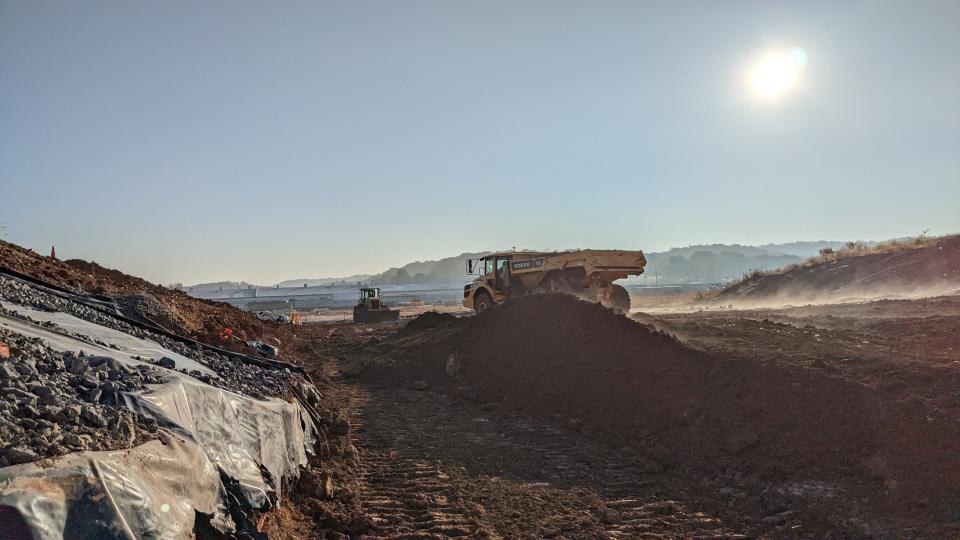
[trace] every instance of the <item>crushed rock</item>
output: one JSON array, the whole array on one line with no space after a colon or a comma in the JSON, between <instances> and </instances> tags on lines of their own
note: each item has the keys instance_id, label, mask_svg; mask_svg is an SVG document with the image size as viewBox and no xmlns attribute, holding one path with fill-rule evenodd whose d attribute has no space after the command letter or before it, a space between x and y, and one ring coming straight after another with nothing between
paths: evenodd
<instances>
[{"instance_id":1,"label":"crushed rock","mask_svg":"<svg viewBox=\"0 0 960 540\"><path fill-rule=\"evenodd\" d=\"M216 387L240 393L258 399L283 395L286 387L286 380L293 375L288 369L270 369L246 363L232 356L207 350L202 352L182 342L161 334L135 327L121 320L84 305L47 292L24 282L0 276L0 297L19 304L49 311L57 311L67 313L83 320L120 331L136 337L153 341L172 351L197 361L215 371L220 378L209 377L198 371L176 370ZM57 328L54 323L40 323L1 307L0 311L51 328ZM68 333L99 345L110 346L85 336Z\"/></svg>"},{"instance_id":2,"label":"crushed rock","mask_svg":"<svg viewBox=\"0 0 960 540\"><path fill-rule=\"evenodd\" d=\"M11 350L11 358L0 360L0 453L0 467L54 457L73 451L124 449L141 444L156 437L157 423L153 418L137 414L124 407L112 405L121 402L118 393L144 390L145 384L161 382L160 374L154 368L131 369L108 357L84 356L58 352L48 347L38 338L28 337L0 327L0 338Z\"/></svg>"}]
</instances>

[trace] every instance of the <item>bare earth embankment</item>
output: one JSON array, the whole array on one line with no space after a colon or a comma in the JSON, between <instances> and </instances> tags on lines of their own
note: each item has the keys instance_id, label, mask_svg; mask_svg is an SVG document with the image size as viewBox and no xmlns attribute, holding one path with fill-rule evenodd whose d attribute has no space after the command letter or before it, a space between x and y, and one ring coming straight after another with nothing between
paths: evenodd
<instances>
[{"instance_id":1,"label":"bare earth embankment","mask_svg":"<svg viewBox=\"0 0 960 540\"><path fill-rule=\"evenodd\" d=\"M832 303L889 298L921 298L957 293L960 289L960 234L910 243L892 243L870 248L844 250L814 258L781 271L759 273L727 287L711 301L715 304L733 304L739 307Z\"/></svg>"},{"instance_id":2,"label":"bare earth embankment","mask_svg":"<svg viewBox=\"0 0 960 540\"><path fill-rule=\"evenodd\" d=\"M350 355L346 369L374 383L408 388L425 383L529 417L541 418L628 452L640 463L652 462L680 474L674 481L710 511L749 534L925 536L956 526L958 500L960 383L959 343L951 330L956 316L871 321L874 327L777 322L748 313L728 312L713 319L701 314L675 316L638 323L591 304L560 296L533 296L468 321L436 316L416 322L395 336ZM956 299L933 300L956 308ZM924 342L932 354L920 353Z\"/></svg>"},{"instance_id":3,"label":"bare earth embankment","mask_svg":"<svg viewBox=\"0 0 960 540\"><path fill-rule=\"evenodd\" d=\"M345 436L349 426L322 370L311 371L312 381L295 368L307 358L319 363L313 344L328 337L329 327L269 324L226 304L203 301L85 261L59 261L0 241L0 377L4 396L0 406L0 473L18 482L0 482L0 537L31 538L27 523L43 522L63 504L70 514L49 523L51 534L74 538L120 537L147 528L154 534L193 534L200 538L223 538L211 525L209 504L190 508L192 500L206 501L197 486L229 501L229 517L215 524L220 530L233 528L230 537L249 538L289 513L291 486L307 486L327 518L309 523L310 537L323 537L333 529L349 530L364 519L350 492L325 490L317 478L355 477L357 451ZM283 410L271 396L307 409L315 427L316 445L270 448L268 443L247 444L261 435L249 411ZM203 467L206 458L171 460L154 468L159 446L180 449L184 430L206 421L206 431L192 439L219 467ZM79 480L44 504L60 474L43 475L62 462L85 464L85 459L107 460L110 474L83 476L84 464L72 468ZM131 400L149 401L178 381L191 390L170 401L161 397L160 404L176 402L192 422L175 423L181 417L144 406L130 407ZM151 512L167 512L156 505L139 508L153 494L148 488L168 482L178 490L177 507L156 524L149 524ZM265 492L252 509L236 480L238 463L249 466L243 485L262 485ZM310 457L303 470L287 470L282 478L263 467L265 463L289 463L306 452ZM98 485L124 479L107 511L96 515L94 507L105 498ZM260 340L279 345L279 358L262 358L246 341ZM274 443L300 431L273 423L263 440ZM217 458L221 440L230 447L230 459ZM8 504L12 500L41 501L19 508ZM241 410L234 404L214 406L218 399L240 403ZM20 485L35 475L33 491ZM214 430L223 430L224 436L206 437ZM78 353L64 351L64 347L80 346ZM195 339L206 345L191 343L176 336ZM217 411L227 411L226 418L216 418ZM128 497L126 487L136 486Z\"/></svg>"}]
</instances>

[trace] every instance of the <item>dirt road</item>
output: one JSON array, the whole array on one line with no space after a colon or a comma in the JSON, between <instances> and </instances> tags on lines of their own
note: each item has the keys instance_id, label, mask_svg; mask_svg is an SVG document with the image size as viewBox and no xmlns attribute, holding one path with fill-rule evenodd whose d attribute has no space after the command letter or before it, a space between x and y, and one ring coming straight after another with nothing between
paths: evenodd
<instances>
[{"instance_id":1,"label":"dirt road","mask_svg":"<svg viewBox=\"0 0 960 540\"><path fill-rule=\"evenodd\" d=\"M675 478L648 460L637 460L627 451L613 451L574 432L497 410L491 405L477 405L436 392L401 389L358 387L355 394L357 410L354 432L363 463L359 499L372 520L376 536L423 537L428 535L496 537L634 538L643 534L670 537L721 538L738 537L737 530L702 512L676 488Z\"/></svg>"}]
</instances>

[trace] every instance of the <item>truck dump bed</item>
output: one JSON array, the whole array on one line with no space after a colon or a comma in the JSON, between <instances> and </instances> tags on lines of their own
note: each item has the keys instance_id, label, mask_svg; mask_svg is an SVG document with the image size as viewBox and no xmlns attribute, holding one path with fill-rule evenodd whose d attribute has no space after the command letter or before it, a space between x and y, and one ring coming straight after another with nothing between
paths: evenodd
<instances>
[{"instance_id":1,"label":"truck dump bed","mask_svg":"<svg viewBox=\"0 0 960 540\"><path fill-rule=\"evenodd\" d=\"M557 270L565 270L582 267L587 275L603 274L610 277L610 281L627 277L631 275L638 275L643 273L646 263L645 257L642 251L602 250L585 249L576 251L549 253L515 253L511 262L511 269L513 273L519 274Z\"/></svg>"}]
</instances>

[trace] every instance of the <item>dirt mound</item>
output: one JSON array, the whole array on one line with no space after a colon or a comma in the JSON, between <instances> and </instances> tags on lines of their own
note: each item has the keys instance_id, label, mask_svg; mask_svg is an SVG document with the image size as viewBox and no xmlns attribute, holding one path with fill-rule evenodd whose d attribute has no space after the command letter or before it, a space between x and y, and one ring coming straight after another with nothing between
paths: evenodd
<instances>
[{"instance_id":1,"label":"dirt mound","mask_svg":"<svg viewBox=\"0 0 960 540\"><path fill-rule=\"evenodd\" d=\"M724 289L714 300L719 303L744 302L804 303L890 297L914 298L956 293L960 288L960 235L953 235L919 244L892 244L871 249L857 250L815 258L807 263L790 267L780 272L766 274L759 273Z\"/></svg>"},{"instance_id":2,"label":"dirt mound","mask_svg":"<svg viewBox=\"0 0 960 540\"><path fill-rule=\"evenodd\" d=\"M806 459L857 466L849 458L861 452L862 440L869 438L864 424L854 419L857 413L843 410L858 400L857 390L837 381L812 379L780 368L716 357L688 348L671 336L590 303L561 296L535 296L489 313L464 329L460 338L465 346L460 353L463 372L469 385L480 393L526 412L551 415L560 414L589 430L598 431L625 444L649 446L654 453L682 457L685 464L753 461L749 456L768 453L785 463ZM784 427L795 434L795 444L783 445ZM829 426L812 419L827 416L836 418ZM805 407L812 415L794 414ZM469 347L485 340L485 347ZM790 467L771 462L773 468Z\"/></svg>"},{"instance_id":3,"label":"dirt mound","mask_svg":"<svg viewBox=\"0 0 960 540\"><path fill-rule=\"evenodd\" d=\"M94 262L80 259L68 259L62 263L93 279L94 283L91 291L102 294L114 294L127 291L147 291L157 293L161 293L168 290L158 285L153 284L141 278L128 275L118 270L106 268Z\"/></svg>"},{"instance_id":4,"label":"dirt mound","mask_svg":"<svg viewBox=\"0 0 960 540\"><path fill-rule=\"evenodd\" d=\"M397 334L404 336L430 329L455 321L458 318L448 313L441 313L434 311L428 311L418 316L405 325Z\"/></svg>"},{"instance_id":5,"label":"dirt mound","mask_svg":"<svg viewBox=\"0 0 960 540\"><path fill-rule=\"evenodd\" d=\"M171 331L204 342L246 354L257 354L254 350L235 340L226 344L220 340L225 327L232 329L234 336L243 340L259 340L280 346L280 359L288 362L301 363L312 356L314 341L327 334L320 325L293 325L261 321L251 314L225 303L194 298L179 290L173 290L98 264L77 259L66 261L56 260L11 243L0 241L0 268L8 269L80 293L91 293L110 298L125 315L138 320L137 314L142 315Z\"/></svg>"},{"instance_id":6,"label":"dirt mound","mask_svg":"<svg viewBox=\"0 0 960 540\"><path fill-rule=\"evenodd\" d=\"M114 269L105 268L95 263L76 259L61 261L52 259L16 245L0 241L0 266L33 277L70 289L107 296L115 299L122 310L132 309L138 310L159 324L175 332L211 343L217 344L223 329L230 326L237 335L243 335L250 339L276 334L274 327L259 320L251 314L242 311L227 304L207 301L194 298L181 291L168 289Z\"/></svg>"},{"instance_id":7,"label":"dirt mound","mask_svg":"<svg viewBox=\"0 0 960 540\"><path fill-rule=\"evenodd\" d=\"M429 380L432 386L452 379L482 401L494 401L524 413L548 417L630 447L653 460L704 472L730 470L761 482L775 482L785 490L808 481L826 482L825 497L834 489L864 490L894 505L899 496L917 497L944 517L958 488L950 475L960 464L953 452L960 433L947 412L928 409L918 400L889 401L876 389L811 370L710 354L690 348L672 337L593 304L558 295L535 295L504 305L455 327L412 333L377 345L377 354L389 360L370 364L362 375L380 383L410 385L413 379Z\"/></svg>"}]
</instances>

